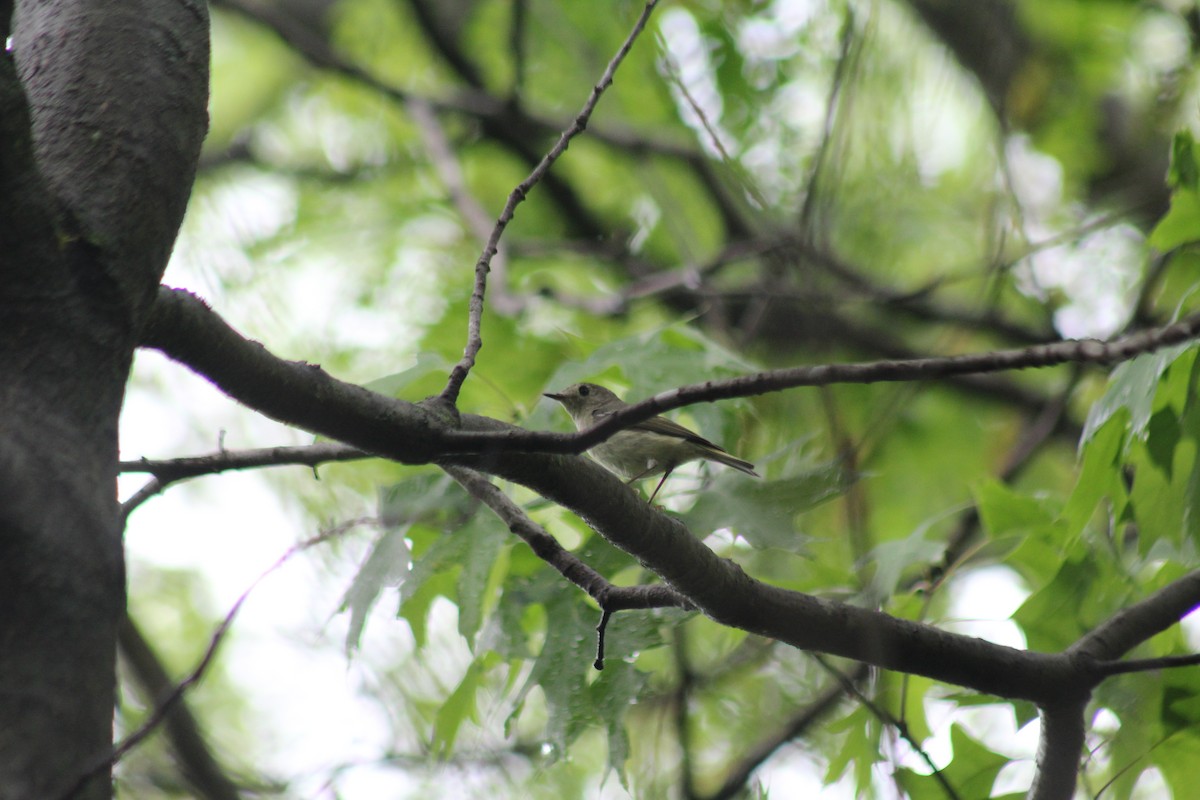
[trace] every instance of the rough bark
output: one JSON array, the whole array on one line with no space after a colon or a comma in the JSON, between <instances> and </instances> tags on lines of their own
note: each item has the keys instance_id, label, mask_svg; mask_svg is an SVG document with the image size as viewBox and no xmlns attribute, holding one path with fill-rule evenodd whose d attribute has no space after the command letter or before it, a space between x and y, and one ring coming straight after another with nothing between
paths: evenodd
<instances>
[{"instance_id":1,"label":"rough bark","mask_svg":"<svg viewBox=\"0 0 1200 800\"><path fill-rule=\"evenodd\" d=\"M115 644L124 609L124 571L115 492L118 414L139 328L159 281L184 210L206 124L208 52L206 6L194 0L39 0L16 4L12 29L13 51L0 58L0 375L0 627L0 795L7 800L57 797L104 760L111 749ZM112 794L105 767L75 797L102 798Z\"/></svg>"}]
</instances>

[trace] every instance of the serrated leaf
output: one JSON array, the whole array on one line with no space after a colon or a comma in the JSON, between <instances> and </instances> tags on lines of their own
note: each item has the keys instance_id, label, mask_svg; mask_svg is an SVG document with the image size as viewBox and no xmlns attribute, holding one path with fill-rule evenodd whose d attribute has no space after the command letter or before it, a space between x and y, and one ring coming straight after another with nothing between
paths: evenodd
<instances>
[{"instance_id":1,"label":"serrated leaf","mask_svg":"<svg viewBox=\"0 0 1200 800\"><path fill-rule=\"evenodd\" d=\"M440 473L418 473L405 480L389 486L380 487L378 491L379 517L387 524L408 524L419 522L435 523L466 511L470 503L469 496L448 474Z\"/></svg>"},{"instance_id":2,"label":"serrated leaf","mask_svg":"<svg viewBox=\"0 0 1200 800\"><path fill-rule=\"evenodd\" d=\"M587 691L588 671L593 669L595 638L594 630L581 616L582 605L574 594L561 594L546 606L545 640L526 682L518 693L515 704L517 710L529 691L536 686L542 690L547 706L546 740L548 758L555 760L563 756L569 744L583 729L593 712Z\"/></svg>"},{"instance_id":3,"label":"serrated leaf","mask_svg":"<svg viewBox=\"0 0 1200 800\"><path fill-rule=\"evenodd\" d=\"M691 618L696 613L670 608L660 609L624 611L611 617L606 631L605 659L617 661L634 658L642 652L665 644L665 632ZM601 612L597 611L597 621Z\"/></svg>"},{"instance_id":4,"label":"serrated leaf","mask_svg":"<svg viewBox=\"0 0 1200 800\"><path fill-rule=\"evenodd\" d=\"M864 706L858 706L851 713L827 726L827 732L833 734L845 732L845 736L829 761L825 776L825 784L831 784L840 780L848 767L853 766L856 789L860 796L869 796L871 786L873 765L882 758L879 751L879 722Z\"/></svg>"},{"instance_id":5,"label":"serrated leaf","mask_svg":"<svg viewBox=\"0 0 1200 800\"><path fill-rule=\"evenodd\" d=\"M592 710L605 727L608 745L608 767L616 772L623 787L628 788L625 764L629 755L629 740L625 724L627 713L641 693L647 681L646 676L640 673L630 664L618 660L609 663L589 688L588 693Z\"/></svg>"},{"instance_id":6,"label":"serrated leaf","mask_svg":"<svg viewBox=\"0 0 1200 800\"><path fill-rule=\"evenodd\" d=\"M340 609L350 611L350 618L345 643L345 649L347 656L358 647L368 614L385 588L401 586L411 568L411 555L406 538L408 526L389 527L377 540L343 596Z\"/></svg>"},{"instance_id":7,"label":"serrated leaf","mask_svg":"<svg viewBox=\"0 0 1200 800\"><path fill-rule=\"evenodd\" d=\"M525 659L531 655L527 635L521 621L523 607L516 602L511 591L505 590L501 595L493 612L486 620L476 642L476 652L490 651L507 660Z\"/></svg>"},{"instance_id":8,"label":"serrated leaf","mask_svg":"<svg viewBox=\"0 0 1200 800\"><path fill-rule=\"evenodd\" d=\"M839 463L829 462L801 474L772 481L756 481L738 473L723 475L705 489L693 507L682 516L689 529L701 535L723 528L733 529L756 548L776 548L797 552L804 550L806 538L797 531L794 524L795 516L843 493L853 482Z\"/></svg>"},{"instance_id":9,"label":"serrated leaf","mask_svg":"<svg viewBox=\"0 0 1200 800\"><path fill-rule=\"evenodd\" d=\"M434 720L432 742L432 751L435 756L443 758L452 752L455 739L462 722L469 718L474 720L476 712L476 695L483 671L481 661L475 660L470 664L465 675L453 692L445 700L437 710Z\"/></svg>"},{"instance_id":10,"label":"serrated leaf","mask_svg":"<svg viewBox=\"0 0 1200 800\"><path fill-rule=\"evenodd\" d=\"M1119 411L1126 408L1130 415L1130 435L1143 436L1154 409L1154 399L1160 377L1167 371L1176 360L1194 345L1185 343L1143 355L1119 365L1113 370L1104 396L1090 408L1081 441L1081 446L1089 440L1094 433Z\"/></svg>"},{"instance_id":11,"label":"serrated leaf","mask_svg":"<svg viewBox=\"0 0 1200 800\"><path fill-rule=\"evenodd\" d=\"M509 539L509 532L497 517L488 513L475 514L469 524L453 534L470 540L464 555L457 585L458 631L473 647L476 635L482 623L488 589L492 584L490 577L499 555Z\"/></svg>"}]
</instances>

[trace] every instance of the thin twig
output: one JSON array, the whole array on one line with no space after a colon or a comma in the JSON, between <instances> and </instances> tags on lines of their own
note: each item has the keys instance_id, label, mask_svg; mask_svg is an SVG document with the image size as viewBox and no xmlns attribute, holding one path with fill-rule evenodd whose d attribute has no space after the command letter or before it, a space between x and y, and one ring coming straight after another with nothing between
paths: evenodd
<instances>
[{"instance_id":1,"label":"thin twig","mask_svg":"<svg viewBox=\"0 0 1200 800\"><path fill-rule=\"evenodd\" d=\"M148 473L165 484L200 476L235 470L294 465L315 467L325 463L357 460L374 457L365 451L335 443L321 443L312 445L259 448L233 451L223 450L208 455L159 460L141 459L121 461L118 465L119 473Z\"/></svg>"},{"instance_id":2,"label":"thin twig","mask_svg":"<svg viewBox=\"0 0 1200 800\"><path fill-rule=\"evenodd\" d=\"M432 106L424 100L413 100L408 103L408 109L417 126L433 165L450 196L451 200L465 221L472 235L482 242L488 242L492 231L493 222L482 204L471 194L465 177L444 130ZM508 292L507 281L507 249L499 245L490 268L495 272L496 289L492 292L491 302L494 309L502 315L513 315L522 308L523 303Z\"/></svg>"},{"instance_id":3,"label":"thin twig","mask_svg":"<svg viewBox=\"0 0 1200 800\"><path fill-rule=\"evenodd\" d=\"M1167 656L1152 658L1102 662L1096 665L1092 669L1095 673L1106 676L1186 667L1200 665L1200 654L1189 654L1180 656Z\"/></svg>"},{"instance_id":4,"label":"thin twig","mask_svg":"<svg viewBox=\"0 0 1200 800\"><path fill-rule=\"evenodd\" d=\"M452 370L440 398L452 404L456 403L462 385L474 364L477 354L482 346L481 323L487 279L492 259L499 249L499 242L517 207L565 151L571 140L584 131L600 98L612 83L616 71L631 49L634 42L645 26L658 0L648 0L641 14L623 43L611 60L600 79L594 86L581 111L562 133L556 143L533 169L529 176L511 192L476 265L474 286L469 304L468 338L462 359Z\"/></svg>"},{"instance_id":5,"label":"thin twig","mask_svg":"<svg viewBox=\"0 0 1200 800\"><path fill-rule=\"evenodd\" d=\"M188 689L199 682L213 661L220 646L245 602L262 581L299 553L338 536L357 526L372 521L359 519L344 523L289 548L279 559L260 574L239 597L213 633L207 648L195 667L172 691L163 697L144 724L126 737L107 754L88 767L64 794L59 796L61 800L69 800L94 776L116 764L129 752L146 740L167 717L172 708Z\"/></svg>"},{"instance_id":6,"label":"thin twig","mask_svg":"<svg viewBox=\"0 0 1200 800\"><path fill-rule=\"evenodd\" d=\"M731 768L718 791L704 797L703 800L730 800L743 794L753 773L782 747L809 731L835 709L848 694L844 685L840 682L822 691L815 699L795 714L779 729L752 746L744 756ZM870 670L866 665L859 664L847 678L855 685L866 679Z\"/></svg>"},{"instance_id":7,"label":"thin twig","mask_svg":"<svg viewBox=\"0 0 1200 800\"><path fill-rule=\"evenodd\" d=\"M960 800L960 796L933 760L911 733L906 724L892 715L865 695L858 687L856 682L836 668L820 653L809 653L831 676L837 680L848 694L852 696L882 723L894 728L897 732L922 759L931 770L934 777L951 800Z\"/></svg>"},{"instance_id":8,"label":"thin twig","mask_svg":"<svg viewBox=\"0 0 1200 800\"><path fill-rule=\"evenodd\" d=\"M964 375L1056 366L1069 363L1109 365L1195 339L1200 333L1200 313L1179 322L1106 341L1090 339L1061 341L1037 346L954 356L795 367L683 386L625 406L591 428L570 434L514 431L496 433L457 431L444 432L441 444L444 453L472 453L499 449L543 452L578 453L605 441L618 431L662 413L696 403L754 396L795 388L832 385L841 383L858 384L931 380Z\"/></svg>"}]
</instances>

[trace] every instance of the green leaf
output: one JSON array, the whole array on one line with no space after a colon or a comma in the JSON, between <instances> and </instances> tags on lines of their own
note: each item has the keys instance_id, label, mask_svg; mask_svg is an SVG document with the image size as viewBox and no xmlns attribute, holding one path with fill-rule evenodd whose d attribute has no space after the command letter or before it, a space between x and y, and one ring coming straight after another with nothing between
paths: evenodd
<instances>
[{"instance_id":1,"label":"green leaf","mask_svg":"<svg viewBox=\"0 0 1200 800\"><path fill-rule=\"evenodd\" d=\"M1018 492L997 480L987 480L979 483L974 492L977 506L983 526L991 536L997 537L1016 533L1020 534L1049 525L1054 521L1054 514L1046 508L1043 502Z\"/></svg>"},{"instance_id":2,"label":"green leaf","mask_svg":"<svg viewBox=\"0 0 1200 800\"><path fill-rule=\"evenodd\" d=\"M1126 500L1126 492L1121 473L1127 430L1125 422L1129 417L1123 409L1117 416L1112 417L1089 437L1085 437L1082 447L1079 476L1062 514L1067 526L1067 537L1073 539L1081 533L1103 498L1107 496L1123 506Z\"/></svg>"},{"instance_id":3,"label":"green leaf","mask_svg":"<svg viewBox=\"0 0 1200 800\"><path fill-rule=\"evenodd\" d=\"M1009 763L1009 759L986 748L966 733L958 724L951 726L951 741L954 754L950 763L940 774L958 796L964 798L987 798L991 796L992 788L1001 769ZM912 800L944 800L946 792L938 778L932 775L921 775L903 767L895 773L900 785Z\"/></svg>"},{"instance_id":4,"label":"green leaf","mask_svg":"<svg viewBox=\"0 0 1200 800\"><path fill-rule=\"evenodd\" d=\"M1051 652L1063 651L1129 598L1128 584L1113 571L1111 561L1084 550L1070 554L1049 583L1031 594L1011 617L1021 626L1030 649Z\"/></svg>"},{"instance_id":5,"label":"green leaf","mask_svg":"<svg viewBox=\"0 0 1200 800\"><path fill-rule=\"evenodd\" d=\"M528 658L531 654L528 637L522 618L526 608L524 604L527 599L522 592L506 588L502 593L493 612L485 622L476 642L476 652L492 651L508 661Z\"/></svg>"},{"instance_id":6,"label":"green leaf","mask_svg":"<svg viewBox=\"0 0 1200 800\"><path fill-rule=\"evenodd\" d=\"M906 538L884 542L875 546L864 561L873 569L870 585L870 598L881 602L892 596L906 572L916 564L926 569L930 563L935 563L945 553L945 542L928 538L929 526L921 526Z\"/></svg>"},{"instance_id":7,"label":"green leaf","mask_svg":"<svg viewBox=\"0 0 1200 800\"><path fill-rule=\"evenodd\" d=\"M500 555L509 540L509 531L494 514L483 512L475 515L468 524L452 535L467 539L469 543L462 560L462 567L457 584L458 630L472 646L482 623L488 594L495 584L491 574L500 564Z\"/></svg>"},{"instance_id":8,"label":"green leaf","mask_svg":"<svg viewBox=\"0 0 1200 800\"><path fill-rule=\"evenodd\" d=\"M827 462L802 473L776 480L758 481L728 470L703 491L695 504L682 517L690 529L701 535L723 528L729 528L741 535L753 546L760 549L775 548L796 552L803 551L807 539L794 526L795 516L845 492L852 480L838 462Z\"/></svg>"},{"instance_id":9,"label":"green leaf","mask_svg":"<svg viewBox=\"0 0 1200 800\"><path fill-rule=\"evenodd\" d=\"M469 666L463 678L455 689L440 706L435 715L433 728L432 751L436 757L445 758L452 752L455 739L462 722L468 719L474 719L476 714L476 696L483 670L481 662L475 659Z\"/></svg>"},{"instance_id":10,"label":"green leaf","mask_svg":"<svg viewBox=\"0 0 1200 800\"><path fill-rule=\"evenodd\" d=\"M640 400L659 392L700 381L734 376L758 370L758 365L718 344L694 328L680 323L635 336L609 342L597 348L585 359L564 364L549 380L549 387L560 388L586 379L607 385L629 402ZM722 423L730 408L745 405L746 401L727 401L720 404L702 404L689 407L686 412L695 419L700 433L735 452L731 441L723 441Z\"/></svg>"},{"instance_id":11,"label":"green leaf","mask_svg":"<svg viewBox=\"0 0 1200 800\"><path fill-rule=\"evenodd\" d=\"M421 352L416 357L416 362L413 366L401 371L374 380L364 384L366 388L378 393L393 397L401 397L407 388L413 384L431 375L437 375L442 376L448 373L451 367L450 363L439 354L430 352Z\"/></svg>"},{"instance_id":12,"label":"green leaf","mask_svg":"<svg viewBox=\"0 0 1200 800\"><path fill-rule=\"evenodd\" d=\"M1149 244L1161 251L1168 251L1185 244L1200 240L1200 193L1190 188L1179 188L1172 193L1169 212L1157 223L1148 238Z\"/></svg>"},{"instance_id":13,"label":"green leaf","mask_svg":"<svg viewBox=\"0 0 1200 800\"><path fill-rule=\"evenodd\" d=\"M625 766L629 756L629 739L625 723L627 713L646 685L647 678L630 664L617 660L606 662L605 668L588 689L589 703L592 711L605 727L608 746L608 766L617 773L623 787L628 788Z\"/></svg>"},{"instance_id":14,"label":"green leaf","mask_svg":"<svg viewBox=\"0 0 1200 800\"><path fill-rule=\"evenodd\" d=\"M1146 449L1151 462L1170 479L1172 473L1174 454L1181 437L1182 431L1177 413L1172 408L1164 408L1152 415L1146 431Z\"/></svg>"},{"instance_id":15,"label":"green leaf","mask_svg":"<svg viewBox=\"0 0 1200 800\"><path fill-rule=\"evenodd\" d=\"M592 627L581 616L582 605L574 592L561 594L546 606L545 639L527 680L518 693L513 716L517 713L525 696L536 686L541 688L547 705L546 742L550 761L564 756L568 746L591 718L592 708L587 690L588 671L593 669L595 637Z\"/></svg>"},{"instance_id":16,"label":"green leaf","mask_svg":"<svg viewBox=\"0 0 1200 800\"><path fill-rule=\"evenodd\" d=\"M1196 190L1200 181L1200 167L1197 162L1197 145L1192 132L1188 129L1183 129L1173 136L1171 159L1168 174L1168 185L1176 189Z\"/></svg>"},{"instance_id":17,"label":"green leaf","mask_svg":"<svg viewBox=\"0 0 1200 800\"><path fill-rule=\"evenodd\" d=\"M1190 343L1184 343L1141 355L1116 367L1111 374L1108 387L1103 397L1091 406L1081 442L1086 443L1096 431L1118 412L1124 409L1130 413L1130 435L1143 437L1154 408L1154 400L1159 380L1176 361L1194 346Z\"/></svg>"},{"instance_id":18,"label":"green leaf","mask_svg":"<svg viewBox=\"0 0 1200 800\"><path fill-rule=\"evenodd\" d=\"M1152 751L1153 762L1161 771L1175 798L1192 797L1196 787L1200 785L1200 736L1193 731L1180 731L1169 737Z\"/></svg>"},{"instance_id":19,"label":"green leaf","mask_svg":"<svg viewBox=\"0 0 1200 800\"><path fill-rule=\"evenodd\" d=\"M879 749L879 726L877 718L864 706L858 705L851 713L827 726L827 732L831 734L845 733L829 761L825 776L825 783L831 784L841 779L847 768L853 765L856 788L859 796L869 796L871 786L873 765L882 758Z\"/></svg>"},{"instance_id":20,"label":"green leaf","mask_svg":"<svg viewBox=\"0 0 1200 800\"><path fill-rule=\"evenodd\" d=\"M395 526L387 529L375 542L370 553L358 571L344 595L340 607L343 611L349 609L351 615L345 642L347 656L358 647L368 614L385 588L400 586L411 570L411 555L406 538L409 526Z\"/></svg>"}]
</instances>

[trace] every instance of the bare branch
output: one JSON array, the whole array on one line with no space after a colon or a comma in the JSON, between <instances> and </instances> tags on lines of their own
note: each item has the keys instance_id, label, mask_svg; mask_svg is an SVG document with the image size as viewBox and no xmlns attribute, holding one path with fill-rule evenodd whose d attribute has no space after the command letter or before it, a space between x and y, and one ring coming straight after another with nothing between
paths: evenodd
<instances>
[{"instance_id":1,"label":"bare branch","mask_svg":"<svg viewBox=\"0 0 1200 800\"><path fill-rule=\"evenodd\" d=\"M1167 656L1155 658L1137 659L1099 663L1092 668L1094 672L1107 676L1185 667L1200 665L1200 654L1190 654L1181 656Z\"/></svg>"},{"instance_id":2,"label":"bare branch","mask_svg":"<svg viewBox=\"0 0 1200 800\"><path fill-rule=\"evenodd\" d=\"M261 573L238 598L214 631L204 653L192 671L158 702L153 712L142 726L127 736L107 754L85 769L68 791L60 796L58 800L70 800L94 776L116 764L129 752L146 740L167 718L176 704L188 689L199 682L213 661L240 610L253 591L269 576L298 554L324 542L342 535L365 521L355 520L340 525L288 548L278 560Z\"/></svg>"},{"instance_id":3,"label":"bare branch","mask_svg":"<svg viewBox=\"0 0 1200 800\"><path fill-rule=\"evenodd\" d=\"M534 168L528 177L511 192L476 265L475 282L469 305L468 340L461 360L453 369L440 396L451 404L456 403L462 385L474 364L476 356L482 345L480 330L484 296L490 264L498 249L501 236L514 215L516 208L566 150L571 140L584 131L599 99L612 83L617 69L631 49L634 42L643 29L658 1L649 0L623 43L611 60L600 79L594 86L582 109L572 122L562 133L556 143Z\"/></svg>"},{"instance_id":4,"label":"bare branch","mask_svg":"<svg viewBox=\"0 0 1200 800\"><path fill-rule=\"evenodd\" d=\"M200 726L185 702L180 698L172 705L165 718L165 731L184 777L199 797L205 800L237 800L240 796L237 786L223 768L202 734ZM151 706L168 696L174 688L161 661L132 618L127 614L119 630L119 651L123 659L129 666L136 684Z\"/></svg>"},{"instance_id":5,"label":"bare branch","mask_svg":"<svg viewBox=\"0 0 1200 800\"><path fill-rule=\"evenodd\" d=\"M734 765L718 790L702 800L731 800L741 795L754 772L783 746L804 735L828 716L848 695L846 687L841 681L823 690L813 701L796 713L778 730L757 743ZM869 673L869 668L864 665L858 665L852 674L844 677L853 685L863 682Z\"/></svg>"},{"instance_id":6,"label":"bare branch","mask_svg":"<svg viewBox=\"0 0 1200 800\"><path fill-rule=\"evenodd\" d=\"M735 563L718 557L679 522L650 508L615 476L585 459L514 452L516 446L569 451L589 446L607 432L597 428L582 435L533 434L487 418L470 415L453 416L435 406L406 404L339 382L313 366L284 362L238 336L192 295L165 290L159 296L170 312L153 315L150 340L211 378L236 397L286 420L394 459L467 466L515 481L584 517L611 542L640 560L717 622L773 638L802 649L825 652L1006 697L1050 704L1102 678L1087 671L1090 663L1114 658L1141 638L1122 632L1130 623L1141 632L1176 621L1193 604L1200 578L1195 576L1159 593L1165 600L1140 604L1106 624L1094 638L1109 644L1091 648L1088 637L1078 649L1092 658L1020 651L864 609L774 587L749 578ZM632 408L645 416L694 401L821 382L920 379L974 369L1003 369L1079 360L1105 363L1193 337L1200 319L1195 319L1110 342L1065 342L1025 350L909 362L801 368L666 392ZM461 453L457 436L472 443Z\"/></svg>"},{"instance_id":7,"label":"bare branch","mask_svg":"<svg viewBox=\"0 0 1200 800\"><path fill-rule=\"evenodd\" d=\"M414 404L396 400L335 379L315 365L278 359L257 343L244 339L198 298L186 291L161 288L141 343L159 349L208 378L230 396L271 417L404 463L428 463L441 459L500 452L579 453L607 439L617 431L661 413L695 403L758 395L792 388L849 383L924 381L947 377L1075 363L1108 365L1193 339L1200 331L1200 314L1172 324L1107 341L1071 340L1024 348L956 356L797 367L684 386L627 406L586 431L567 433L529 431L507 425L495 430L454 424L453 410L434 403Z\"/></svg>"},{"instance_id":8,"label":"bare branch","mask_svg":"<svg viewBox=\"0 0 1200 800\"><path fill-rule=\"evenodd\" d=\"M462 467L446 466L445 470L474 497L486 505L518 536L530 546L534 553L594 599L604 612L609 614L621 610L675 607L686 609L694 608L687 598L668 586L656 585L617 587L558 543L556 539L534 522L498 488L476 471Z\"/></svg>"},{"instance_id":9,"label":"bare branch","mask_svg":"<svg viewBox=\"0 0 1200 800\"><path fill-rule=\"evenodd\" d=\"M661 413L696 403L759 395L792 388L850 383L857 384L884 382L923 381L962 375L1054 366L1068 363L1109 365L1194 339L1200 332L1200 313L1173 324L1109 340L1071 340L1024 348L946 357L798 367L764 372L725 380L693 384L660 393L606 416L602 423L576 434L517 433L509 432L495 436L463 432L448 432L445 443L450 452L471 452L478 449L508 449L544 452L578 452L606 440L615 432Z\"/></svg>"},{"instance_id":10,"label":"bare branch","mask_svg":"<svg viewBox=\"0 0 1200 800\"><path fill-rule=\"evenodd\" d=\"M270 447L232 451L222 450L209 455L160 460L138 459L118 462L118 470L122 473L149 473L165 484L205 475L217 474L228 471L277 466L296 465L314 467L325 463L358 460L373 457L370 453L338 443L320 443L315 445Z\"/></svg>"}]
</instances>

